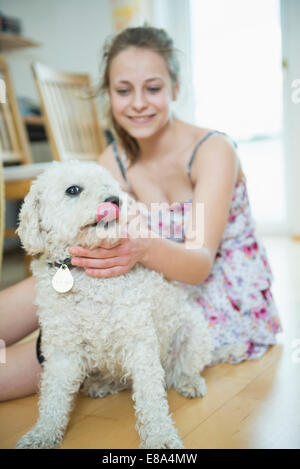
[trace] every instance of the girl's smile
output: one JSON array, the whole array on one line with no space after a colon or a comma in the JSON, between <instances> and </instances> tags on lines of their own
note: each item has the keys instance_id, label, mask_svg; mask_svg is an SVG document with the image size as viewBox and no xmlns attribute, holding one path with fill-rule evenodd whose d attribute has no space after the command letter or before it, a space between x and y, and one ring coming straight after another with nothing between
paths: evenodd
<instances>
[{"instance_id":1,"label":"girl's smile","mask_svg":"<svg viewBox=\"0 0 300 469\"><path fill-rule=\"evenodd\" d=\"M134 123L139 125L144 124L146 124L150 122L154 119L155 115L156 114L151 114L153 115L145 116L128 116L129 119Z\"/></svg>"}]
</instances>

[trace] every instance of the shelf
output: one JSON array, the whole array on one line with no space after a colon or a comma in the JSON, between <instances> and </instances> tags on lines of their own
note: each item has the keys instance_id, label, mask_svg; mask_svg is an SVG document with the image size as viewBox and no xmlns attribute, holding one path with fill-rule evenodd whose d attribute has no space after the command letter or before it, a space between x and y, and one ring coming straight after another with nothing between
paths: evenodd
<instances>
[{"instance_id":1,"label":"shelf","mask_svg":"<svg viewBox=\"0 0 300 469\"><path fill-rule=\"evenodd\" d=\"M14 34L10 33L0 32L0 51L6 51L27 47L36 47L41 45L41 44L35 41L27 39L21 36Z\"/></svg>"}]
</instances>

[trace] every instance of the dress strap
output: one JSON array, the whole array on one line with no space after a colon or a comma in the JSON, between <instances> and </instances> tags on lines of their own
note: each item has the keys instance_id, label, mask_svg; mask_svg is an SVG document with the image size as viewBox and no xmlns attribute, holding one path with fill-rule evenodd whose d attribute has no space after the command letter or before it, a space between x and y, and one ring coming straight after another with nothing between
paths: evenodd
<instances>
[{"instance_id":1,"label":"dress strap","mask_svg":"<svg viewBox=\"0 0 300 469\"><path fill-rule=\"evenodd\" d=\"M125 181L128 185L130 188L132 194L135 194L130 182L127 177L127 162L125 153L122 153L120 158L115 140L112 141L112 146L114 155L119 167L123 177Z\"/></svg>"},{"instance_id":2,"label":"dress strap","mask_svg":"<svg viewBox=\"0 0 300 469\"><path fill-rule=\"evenodd\" d=\"M125 162L122 162L118 152L115 140L112 141L112 146L114 155L119 167L123 177L126 182L128 183L126 171L126 166Z\"/></svg>"},{"instance_id":3,"label":"dress strap","mask_svg":"<svg viewBox=\"0 0 300 469\"><path fill-rule=\"evenodd\" d=\"M189 162L187 166L187 172L190 178L191 178L191 167L195 157L198 149L202 143L203 143L210 137L215 134L220 134L225 136L231 139L232 142L236 149L238 147L237 143L230 137L225 133L217 130L212 130L214 131L211 131L202 138L196 145L194 149Z\"/></svg>"}]
</instances>

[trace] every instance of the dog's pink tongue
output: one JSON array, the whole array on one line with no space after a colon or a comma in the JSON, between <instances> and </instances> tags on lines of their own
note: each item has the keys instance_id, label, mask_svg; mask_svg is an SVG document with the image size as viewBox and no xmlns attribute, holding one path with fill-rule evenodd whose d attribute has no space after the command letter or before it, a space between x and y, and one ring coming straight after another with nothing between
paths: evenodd
<instances>
[{"instance_id":1,"label":"dog's pink tongue","mask_svg":"<svg viewBox=\"0 0 300 469\"><path fill-rule=\"evenodd\" d=\"M104 202L97 207L96 212L96 221L98 222L101 220L108 222L119 218L119 207L111 202Z\"/></svg>"}]
</instances>

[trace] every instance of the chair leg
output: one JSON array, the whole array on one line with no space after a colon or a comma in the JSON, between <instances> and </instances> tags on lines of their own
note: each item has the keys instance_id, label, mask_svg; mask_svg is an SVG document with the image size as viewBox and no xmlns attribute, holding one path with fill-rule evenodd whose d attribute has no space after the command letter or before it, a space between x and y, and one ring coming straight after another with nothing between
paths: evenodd
<instances>
[{"instance_id":1,"label":"chair leg","mask_svg":"<svg viewBox=\"0 0 300 469\"><path fill-rule=\"evenodd\" d=\"M4 237L7 238L18 238L18 236L16 232L15 228L6 228L4 231Z\"/></svg>"},{"instance_id":2,"label":"chair leg","mask_svg":"<svg viewBox=\"0 0 300 469\"><path fill-rule=\"evenodd\" d=\"M25 278L31 277L32 273L30 269L30 265L32 260L32 257L26 254L25 255Z\"/></svg>"}]
</instances>

